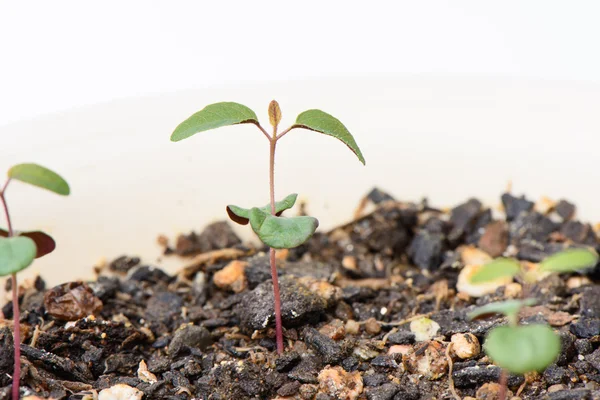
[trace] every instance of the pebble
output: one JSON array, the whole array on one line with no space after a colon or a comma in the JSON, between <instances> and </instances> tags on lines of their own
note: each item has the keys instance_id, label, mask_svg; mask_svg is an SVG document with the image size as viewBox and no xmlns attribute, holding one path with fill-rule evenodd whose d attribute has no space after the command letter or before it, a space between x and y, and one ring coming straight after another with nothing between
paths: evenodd
<instances>
[{"instance_id":1,"label":"pebble","mask_svg":"<svg viewBox=\"0 0 600 400\"><path fill-rule=\"evenodd\" d=\"M452 376L456 387L459 388L476 387L488 382L497 382L500 376L501 370L499 367L492 365L483 366L477 365L462 367L459 363L455 363ZM508 384L512 387L521 385L525 379L521 376L509 375Z\"/></svg>"},{"instance_id":2,"label":"pebble","mask_svg":"<svg viewBox=\"0 0 600 400\"><path fill-rule=\"evenodd\" d=\"M407 250L407 253L411 259L413 264L422 269L431 270L437 269L440 265L442 261L442 256L446 249L446 244L445 235L441 234L431 234L425 231L421 231L415 236Z\"/></svg>"},{"instance_id":3,"label":"pebble","mask_svg":"<svg viewBox=\"0 0 600 400\"><path fill-rule=\"evenodd\" d=\"M143 392L137 389L132 387L125 384L118 384L106 389L100 391L98 396L98 400L141 400L143 396Z\"/></svg>"},{"instance_id":4,"label":"pebble","mask_svg":"<svg viewBox=\"0 0 600 400\"><path fill-rule=\"evenodd\" d=\"M586 355L592 352L593 350L593 346L591 342L589 340L585 339L576 339L574 343L575 348L578 354L582 355Z\"/></svg>"},{"instance_id":5,"label":"pebble","mask_svg":"<svg viewBox=\"0 0 600 400\"><path fill-rule=\"evenodd\" d=\"M363 390L363 381L359 371L350 373L345 371L342 367L337 366L335 367L325 368L318 375L319 388L320 392L324 393L336 399L357 400Z\"/></svg>"},{"instance_id":6,"label":"pebble","mask_svg":"<svg viewBox=\"0 0 600 400\"><path fill-rule=\"evenodd\" d=\"M478 355L481 351L481 347L479 341L476 336L471 333L459 333L452 335L451 342L453 345L452 350L456 356L462 359L466 359L474 357Z\"/></svg>"},{"instance_id":7,"label":"pebble","mask_svg":"<svg viewBox=\"0 0 600 400\"><path fill-rule=\"evenodd\" d=\"M502 255L508 246L509 242L508 227L505 221L498 220L500 221L493 221L486 226L483 234L479 240L478 245L480 248L494 258Z\"/></svg>"},{"instance_id":8,"label":"pebble","mask_svg":"<svg viewBox=\"0 0 600 400\"><path fill-rule=\"evenodd\" d=\"M290 276L284 276L279 279L280 287L282 320L284 325L290 326L297 325L303 322L318 320L327 307L327 301L322 297L312 292L295 278ZM275 322L273 299L273 285L271 281L260 283L254 290L242 293L241 303L236 308L236 312L240 318L241 325L250 330L262 330Z\"/></svg>"},{"instance_id":9,"label":"pebble","mask_svg":"<svg viewBox=\"0 0 600 400\"><path fill-rule=\"evenodd\" d=\"M277 390L277 394L284 397L296 395L299 391L301 384L297 381L293 381L287 383L282 386Z\"/></svg>"},{"instance_id":10,"label":"pebble","mask_svg":"<svg viewBox=\"0 0 600 400\"><path fill-rule=\"evenodd\" d=\"M405 355L409 354L412 350L412 346L407 344L403 345L394 345L390 346L390 347L387 354L390 355L398 354Z\"/></svg>"},{"instance_id":11,"label":"pebble","mask_svg":"<svg viewBox=\"0 0 600 400\"><path fill-rule=\"evenodd\" d=\"M300 362L301 358L300 354L295 351L289 351L291 352L286 352L282 354L276 359L275 363L275 367L276 371L281 372L286 372L292 369L296 365Z\"/></svg>"},{"instance_id":12,"label":"pebble","mask_svg":"<svg viewBox=\"0 0 600 400\"><path fill-rule=\"evenodd\" d=\"M345 329L346 333L353 335L357 335L360 331L360 325L357 321L353 320L349 320L346 322Z\"/></svg>"},{"instance_id":13,"label":"pebble","mask_svg":"<svg viewBox=\"0 0 600 400\"><path fill-rule=\"evenodd\" d=\"M325 362L329 364L336 364L342 361L347 355L347 350L331 338L321 333L312 327L309 327L303 330L304 342L314 348L317 352L323 356Z\"/></svg>"},{"instance_id":14,"label":"pebble","mask_svg":"<svg viewBox=\"0 0 600 400\"><path fill-rule=\"evenodd\" d=\"M381 327L380 323L375 320L375 318L369 318L369 319L365 321L365 328L366 332L372 335L376 335L380 333L381 331Z\"/></svg>"},{"instance_id":15,"label":"pebble","mask_svg":"<svg viewBox=\"0 0 600 400\"><path fill-rule=\"evenodd\" d=\"M313 277L309 276L305 276L298 279L299 283L305 286L313 293L319 296L324 299L326 303L326 307L330 307L336 304L340 300L342 299L342 289L338 287L333 285L326 281L317 279Z\"/></svg>"},{"instance_id":16,"label":"pebble","mask_svg":"<svg viewBox=\"0 0 600 400\"><path fill-rule=\"evenodd\" d=\"M246 280L244 272L247 263L238 260L234 260L228 264L223 268L215 273L213 277L213 283L219 288L225 290L230 290L236 293L242 292L247 286Z\"/></svg>"},{"instance_id":17,"label":"pebble","mask_svg":"<svg viewBox=\"0 0 600 400\"><path fill-rule=\"evenodd\" d=\"M149 371L146 362L142 359L139 364L137 374L138 378L144 382L150 383L150 384L154 383L158 381L157 377L153 373Z\"/></svg>"},{"instance_id":18,"label":"pebble","mask_svg":"<svg viewBox=\"0 0 600 400\"><path fill-rule=\"evenodd\" d=\"M74 321L97 313L102 309L103 305L102 301L97 297L89 286L82 282L69 282L55 287L47 291L44 296L44 306L47 313L57 319L69 321Z\"/></svg>"},{"instance_id":19,"label":"pebble","mask_svg":"<svg viewBox=\"0 0 600 400\"><path fill-rule=\"evenodd\" d=\"M177 355L185 346L191 348L197 348L203 351L212 344L212 338L210 333L204 326L186 325L183 327L178 329L175 333L169 345L167 353L171 356Z\"/></svg>"},{"instance_id":20,"label":"pebble","mask_svg":"<svg viewBox=\"0 0 600 400\"><path fill-rule=\"evenodd\" d=\"M570 332L580 338L590 338L600 334L600 319L596 318L580 318L577 322L573 322L570 326Z\"/></svg>"},{"instance_id":21,"label":"pebble","mask_svg":"<svg viewBox=\"0 0 600 400\"><path fill-rule=\"evenodd\" d=\"M366 387L377 387L389 382L389 380L386 374L378 373L374 373L372 374L366 375L366 373L363 377L363 382Z\"/></svg>"},{"instance_id":22,"label":"pebble","mask_svg":"<svg viewBox=\"0 0 600 400\"><path fill-rule=\"evenodd\" d=\"M562 367L554 365L549 365L543 373L544 378L548 384L553 385L560 384L568 378L566 369Z\"/></svg>"},{"instance_id":23,"label":"pebble","mask_svg":"<svg viewBox=\"0 0 600 400\"><path fill-rule=\"evenodd\" d=\"M366 391L367 399L370 400L390 400L394 399L394 396L400 391L400 386L396 384L392 383L387 383L380 386L368 388Z\"/></svg>"},{"instance_id":24,"label":"pebble","mask_svg":"<svg viewBox=\"0 0 600 400\"><path fill-rule=\"evenodd\" d=\"M334 340L340 340L345 338L346 332L345 325L342 321L338 319L334 319L329 323L323 326L319 330L319 332L329 337Z\"/></svg>"},{"instance_id":25,"label":"pebble","mask_svg":"<svg viewBox=\"0 0 600 400\"><path fill-rule=\"evenodd\" d=\"M493 382L489 382L491 383L486 383L479 388L476 393L476 398L479 400L500 400L499 397L500 384ZM506 395L507 398L511 398L514 394L509 390L507 390Z\"/></svg>"},{"instance_id":26,"label":"pebble","mask_svg":"<svg viewBox=\"0 0 600 400\"><path fill-rule=\"evenodd\" d=\"M157 292L148 300L146 312L145 311L146 317L149 321L161 322L167 324L175 317L181 313L181 308L183 304L181 297L174 293L168 292Z\"/></svg>"},{"instance_id":27,"label":"pebble","mask_svg":"<svg viewBox=\"0 0 600 400\"><path fill-rule=\"evenodd\" d=\"M596 318L600 318L600 286L592 286L586 288L583 292L580 301L580 314L585 317Z\"/></svg>"},{"instance_id":28,"label":"pebble","mask_svg":"<svg viewBox=\"0 0 600 400\"><path fill-rule=\"evenodd\" d=\"M516 299L521 297L522 291L522 285L513 281L505 286L504 295L506 298L511 299Z\"/></svg>"},{"instance_id":29,"label":"pebble","mask_svg":"<svg viewBox=\"0 0 600 400\"><path fill-rule=\"evenodd\" d=\"M409 344L414 343L415 339L415 334L409 331L403 330L401 330L390 334L387 339L388 343L393 344Z\"/></svg>"},{"instance_id":30,"label":"pebble","mask_svg":"<svg viewBox=\"0 0 600 400\"><path fill-rule=\"evenodd\" d=\"M592 400L592 394L590 390L586 389L562 389L564 390L555 391L549 394L545 399L550 400Z\"/></svg>"},{"instance_id":31,"label":"pebble","mask_svg":"<svg viewBox=\"0 0 600 400\"><path fill-rule=\"evenodd\" d=\"M591 364L596 370L600 371L600 349L597 349L593 352L585 356L585 360Z\"/></svg>"},{"instance_id":32,"label":"pebble","mask_svg":"<svg viewBox=\"0 0 600 400\"><path fill-rule=\"evenodd\" d=\"M419 342L426 341L430 340L435 337L440 329L440 325L436 322L428 318L422 318L415 320L410 323L410 329L415 337L415 341Z\"/></svg>"},{"instance_id":33,"label":"pebble","mask_svg":"<svg viewBox=\"0 0 600 400\"><path fill-rule=\"evenodd\" d=\"M555 208L556 213L564 220L562 221L567 221L571 219L574 216L576 209L575 205L563 199L559 201Z\"/></svg>"},{"instance_id":34,"label":"pebble","mask_svg":"<svg viewBox=\"0 0 600 400\"><path fill-rule=\"evenodd\" d=\"M504 193L501 197L507 220L511 221L516 218L519 214L523 212L527 212L533 209L534 203L527 200L524 196L518 197L513 196L509 193Z\"/></svg>"},{"instance_id":35,"label":"pebble","mask_svg":"<svg viewBox=\"0 0 600 400\"><path fill-rule=\"evenodd\" d=\"M419 345L414 345L417 347L413 351L403 357L403 362L406 368L410 373L421 374L426 378L432 380L440 379L448 370L448 362L445 354L446 348L442 343L435 341L431 341L427 343Z\"/></svg>"}]
</instances>

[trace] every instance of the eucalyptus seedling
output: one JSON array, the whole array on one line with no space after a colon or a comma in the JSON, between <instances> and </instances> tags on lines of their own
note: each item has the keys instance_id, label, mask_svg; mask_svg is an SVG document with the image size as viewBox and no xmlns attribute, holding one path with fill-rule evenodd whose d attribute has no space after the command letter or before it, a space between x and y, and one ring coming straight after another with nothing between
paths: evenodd
<instances>
[{"instance_id":1,"label":"eucalyptus seedling","mask_svg":"<svg viewBox=\"0 0 600 400\"><path fill-rule=\"evenodd\" d=\"M53 251L55 247L55 242L50 236L40 231L24 232L17 232L13 228L6 198L6 193L9 183L14 180L24 182L53 192L62 195L67 195L71 192L69 186L65 180L53 171L36 164L27 163L13 166L8 172L8 179L0 189L0 201L3 207L7 224L7 230L0 229L0 276L11 276L14 329L14 367L12 389L12 400L17 400L19 396L20 362L20 316L17 279L17 273L31 265L34 259L41 257Z\"/></svg>"},{"instance_id":2,"label":"eucalyptus seedling","mask_svg":"<svg viewBox=\"0 0 600 400\"><path fill-rule=\"evenodd\" d=\"M483 345L484 351L493 362L503 369L500 380L501 390L499 394L499 399L504 400L506 394L507 376L506 371L516 374L523 374L536 371L540 372L547 368L559 355L561 348L560 337L554 332L550 326L543 324L519 325L518 315L522 307L536 305L536 299L528 299L524 300L511 300L487 304L475 310L468 315L469 320L495 314L504 314L508 320L508 325L497 327L489 331Z\"/></svg>"},{"instance_id":3,"label":"eucalyptus seedling","mask_svg":"<svg viewBox=\"0 0 600 400\"><path fill-rule=\"evenodd\" d=\"M497 258L484 265L472 275L469 279L471 283L476 284L490 282L500 278L521 276L525 282L530 283L535 282L537 273L560 273L575 272L596 266L598 262L598 254L594 251L590 249L580 248L570 248L546 257L539 265L539 271L529 272L523 269L518 261L513 258Z\"/></svg>"},{"instance_id":4,"label":"eucalyptus seedling","mask_svg":"<svg viewBox=\"0 0 600 400\"><path fill-rule=\"evenodd\" d=\"M339 139L356 155L361 163L365 164L364 158L352 135L339 120L320 110L312 109L299 114L294 124L279 133L278 128L282 116L279 104L273 100L268 107L269 122L272 128L271 134L260 124L254 111L243 105L231 102L222 102L209 105L182 122L171 135L171 141L177 142L200 132L225 126L241 124L254 124L262 133L268 141L270 150L269 163L269 173L270 203L262 207L244 208L232 205L227 206L227 213L234 222L244 225L250 223L252 229L263 243L270 248L270 263L274 292L274 302L277 349L279 353L283 352L283 338L281 316L281 305L275 255L275 249L287 249L296 247L307 241L314 233L318 225L318 219L309 216L281 217L282 212L291 208L295 203L297 195L292 194L277 202L275 200L275 187L274 178L276 145L280 139L293 129L301 128L321 133Z\"/></svg>"}]
</instances>

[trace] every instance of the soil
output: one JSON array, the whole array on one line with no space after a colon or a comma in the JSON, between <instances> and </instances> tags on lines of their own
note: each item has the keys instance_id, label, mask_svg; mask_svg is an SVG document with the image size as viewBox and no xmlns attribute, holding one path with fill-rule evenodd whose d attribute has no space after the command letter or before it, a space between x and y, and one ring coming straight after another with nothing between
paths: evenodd
<instances>
[{"instance_id":1,"label":"soil","mask_svg":"<svg viewBox=\"0 0 600 400\"><path fill-rule=\"evenodd\" d=\"M273 298L267 250L242 243L226 222L215 223L198 234L182 235L171 248L164 237L159 238L167 257L186 257L190 264L173 277L132 255L120 257L102 269L94 282L71 282L48 289L40 277L19 287L22 331L22 395L59 399L103 399L346 399L393 400L497 398L500 372L480 349L488 329L506 323L502 316L470 321L465 316L473 308L495 301L522 296L524 290L539 300L537 305L522 309L521 323L548 322L561 335L563 347L559 358L545 372L507 378L511 392L523 399L600 399L600 292L598 267L579 274L541 276L537 283L525 288L518 282L504 282L479 293L460 283L460 274L494 256L515 256L532 270L546 256L567 247L590 246L600 251L597 233L592 225L575 220L576 207L566 200L533 202L507 193L501 197L502 207L490 209L475 198L446 211L431 207L426 200L419 203L400 202L376 188L361 202L354 221L327 232L318 233L301 247L278 253L286 352L280 356L275 352ZM12 368L12 303L3 306L4 317L0 326L0 399L9 399ZM128 389L134 397L119 397Z\"/></svg>"}]
</instances>

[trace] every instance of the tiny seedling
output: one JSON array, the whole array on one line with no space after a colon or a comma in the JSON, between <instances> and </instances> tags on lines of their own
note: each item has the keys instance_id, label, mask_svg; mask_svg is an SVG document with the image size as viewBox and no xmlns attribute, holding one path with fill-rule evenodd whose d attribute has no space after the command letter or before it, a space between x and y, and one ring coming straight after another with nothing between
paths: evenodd
<instances>
[{"instance_id":1,"label":"tiny seedling","mask_svg":"<svg viewBox=\"0 0 600 400\"><path fill-rule=\"evenodd\" d=\"M275 191L274 174L276 145L280 139L293 129L301 128L321 133L339 139L358 157L359 161L365 164L364 158L352 135L340 121L323 111L312 109L299 114L294 124L279 133L278 128L282 116L279 104L273 100L268 107L268 112L272 133L268 132L259 122L255 112L243 105L231 102L222 102L209 105L177 126L171 136L171 141L175 142L180 141L200 132L225 126L250 123L255 125L268 140L270 149L269 168L270 203L262 207L244 208L232 205L227 206L227 213L233 221L242 225L250 224L253 230L264 244L270 247L270 263L274 294L274 305L276 328L276 338L278 354L283 352L283 335L281 317L281 304L275 254L275 249L287 249L299 246L308 240L314 233L318 225L318 219L308 216L280 217L284 211L294 206L297 195L291 194L279 202L275 202Z\"/></svg>"},{"instance_id":2,"label":"tiny seedling","mask_svg":"<svg viewBox=\"0 0 600 400\"><path fill-rule=\"evenodd\" d=\"M523 326L519 325L518 315L522 307L537 304L535 299L511 300L487 304L475 310L467 316L470 320L493 314L503 314L507 317L509 324L492 329L486 337L483 347L486 353L503 371L501 378L502 391L499 398L503 400L506 392L506 371L517 374L522 374L535 371L541 372L556 359L560 351L561 345L559 336L547 325L541 324L535 324ZM518 260L511 258L498 258L484 265L476 273L471 276L470 281L475 284L484 283L507 277L521 276L528 286L535 281L538 273L561 273L578 271L595 266L598 262L598 254L592 250L578 248L565 250L549 256L540 263L538 271L530 272L524 270Z\"/></svg>"},{"instance_id":3,"label":"tiny seedling","mask_svg":"<svg viewBox=\"0 0 600 400\"><path fill-rule=\"evenodd\" d=\"M506 371L516 374L523 374L536 371L540 372L547 368L559 355L561 348L561 342L559 337L550 326L543 324L519 325L518 315L522 307L535 305L537 301L533 298L523 300L511 300L487 304L475 310L466 317L470 319L479 318L494 314L504 314L510 323L506 326L499 326L489 331L483 345L484 351L494 363L503 369L500 380L501 390L499 394L499 399L504 400L506 393L507 378Z\"/></svg>"},{"instance_id":4,"label":"tiny seedling","mask_svg":"<svg viewBox=\"0 0 600 400\"><path fill-rule=\"evenodd\" d=\"M562 273L575 272L596 266L598 262L598 254L594 251L590 249L580 248L570 248L546 257L539 265L539 270L531 272L524 270L518 260L511 258L497 258L484 265L475 273L470 278L471 283L476 284L489 282L500 278L521 276L525 282L530 283L534 282L539 274L552 273Z\"/></svg>"},{"instance_id":5,"label":"tiny seedling","mask_svg":"<svg viewBox=\"0 0 600 400\"><path fill-rule=\"evenodd\" d=\"M40 231L24 232L17 232L13 228L6 198L7 187L12 180L24 182L63 195L67 195L71 192L69 186L65 180L53 171L39 165L29 163L16 165L9 169L7 182L0 188L0 200L4 209L7 225L7 230L0 229L0 276L11 276L13 315L14 327L13 331L14 337L14 365L12 389L12 400L17 400L19 396L20 364L20 316L17 279L17 273L31 265L35 258L41 257L55 250L55 242L50 236Z\"/></svg>"}]
</instances>

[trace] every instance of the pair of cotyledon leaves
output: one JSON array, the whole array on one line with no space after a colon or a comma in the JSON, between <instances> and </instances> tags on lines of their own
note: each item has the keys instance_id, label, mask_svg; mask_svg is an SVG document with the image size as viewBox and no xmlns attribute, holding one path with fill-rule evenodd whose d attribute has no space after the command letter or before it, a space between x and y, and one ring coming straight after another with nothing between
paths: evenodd
<instances>
[{"instance_id":1,"label":"pair of cotyledon leaves","mask_svg":"<svg viewBox=\"0 0 600 400\"><path fill-rule=\"evenodd\" d=\"M559 337L549 326L541 324L532 324L521 326L502 326L494 328L488 333L483 346L486 353L497 365L516 374L522 374L535 371L541 372L556 359L561 349L561 342ZM519 311L524 306L532 306L536 304L536 299L528 299L524 300L511 300L486 304L467 315L470 320L493 314L503 314L513 321L517 321Z\"/></svg>"},{"instance_id":2,"label":"pair of cotyledon leaves","mask_svg":"<svg viewBox=\"0 0 600 400\"><path fill-rule=\"evenodd\" d=\"M591 249L577 248L567 249L549 256L542 260L539 267L539 272L547 272L560 273L573 272L584 269L594 267L598 262L598 254ZM475 284L487 282L502 278L515 276L521 272L521 267L518 261L512 258L504 258L500 257L484 265L470 277L470 282Z\"/></svg>"},{"instance_id":3,"label":"pair of cotyledon leaves","mask_svg":"<svg viewBox=\"0 0 600 400\"><path fill-rule=\"evenodd\" d=\"M275 215L272 215L270 205L248 209L232 205L227 207L228 214L233 221L245 225L250 222L252 229L267 246L278 249L283 248L291 248L299 246L311 237L318 226L317 219L307 216L301 216L288 218L280 217L282 212L292 207L295 203L297 195L293 193L275 204ZM250 123L259 126L259 122L255 112L243 105L231 102L223 102L209 105L180 124L171 135L171 141L180 141L200 132L231 125ZM361 163L365 164L364 158L352 135L342 123L331 115L319 110L309 110L299 114L292 128L302 128L325 134L336 138L343 142L358 158Z\"/></svg>"},{"instance_id":4,"label":"pair of cotyledon leaves","mask_svg":"<svg viewBox=\"0 0 600 400\"><path fill-rule=\"evenodd\" d=\"M41 257L53 251L55 247L55 242L50 236L40 231L24 232L17 233L12 237L8 237L8 231L0 229L0 276L10 275L26 268L32 263L35 258ZM54 172L42 166L30 163L13 166L8 172L8 178L12 180L17 180L48 190L61 195L67 195L71 192L68 183L60 176Z\"/></svg>"}]
</instances>

